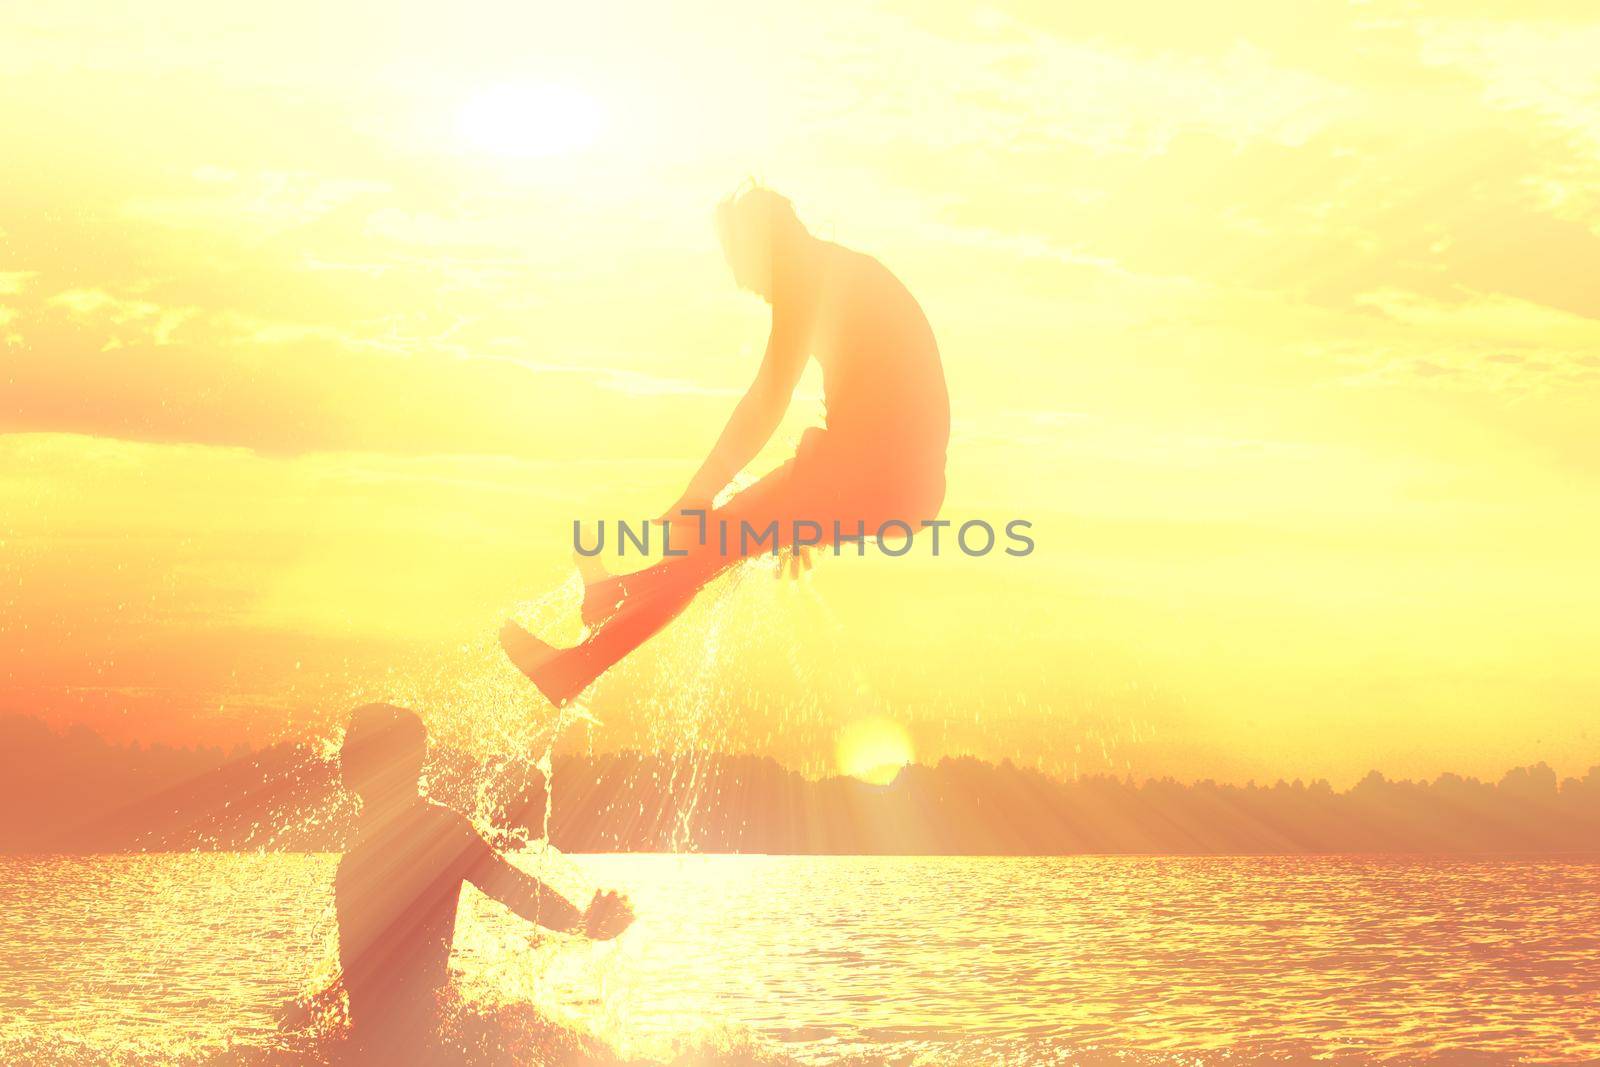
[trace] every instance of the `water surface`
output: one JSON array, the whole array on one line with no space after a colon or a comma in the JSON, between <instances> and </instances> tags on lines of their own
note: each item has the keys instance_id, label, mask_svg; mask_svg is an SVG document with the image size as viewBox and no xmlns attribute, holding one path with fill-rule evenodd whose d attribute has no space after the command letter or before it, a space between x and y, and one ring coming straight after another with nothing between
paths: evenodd
<instances>
[{"instance_id":1,"label":"water surface","mask_svg":"<svg viewBox=\"0 0 1600 1067\"><path fill-rule=\"evenodd\" d=\"M474 891L467 891L453 965L462 995L491 1012L518 1005L584 1028L626 1053L659 1056L730 1037L810 1063L857 1059L931 1063L1228 1063L1333 1057L1351 1062L1577 1062L1600 1057L1600 863L1398 858L1025 858L549 856L539 870L573 896L611 885L633 894L640 920L620 941L598 946L563 936L542 937ZM0 1049L16 1060L159 1061L282 1044L274 1012L331 959L333 855L178 855L0 858Z\"/></svg>"}]
</instances>

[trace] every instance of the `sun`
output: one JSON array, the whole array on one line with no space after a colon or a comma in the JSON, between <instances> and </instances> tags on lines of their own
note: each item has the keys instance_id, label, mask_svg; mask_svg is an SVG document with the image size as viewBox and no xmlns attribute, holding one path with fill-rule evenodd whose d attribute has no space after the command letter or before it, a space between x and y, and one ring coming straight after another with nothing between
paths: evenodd
<instances>
[{"instance_id":1,"label":"sun","mask_svg":"<svg viewBox=\"0 0 1600 1067\"><path fill-rule=\"evenodd\" d=\"M914 759L914 749L909 735L901 725L891 720L875 717L859 720L847 725L839 733L836 740L836 762L840 772L872 784L887 785Z\"/></svg>"},{"instance_id":2,"label":"sun","mask_svg":"<svg viewBox=\"0 0 1600 1067\"><path fill-rule=\"evenodd\" d=\"M526 158L552 156L582 150L599 138L605 117L596 99L570 86L552 84L498 85L473 95L463 106L459 115L459 131L464 141L477 150L510 157Z\"/></svg>"}]
</instances>

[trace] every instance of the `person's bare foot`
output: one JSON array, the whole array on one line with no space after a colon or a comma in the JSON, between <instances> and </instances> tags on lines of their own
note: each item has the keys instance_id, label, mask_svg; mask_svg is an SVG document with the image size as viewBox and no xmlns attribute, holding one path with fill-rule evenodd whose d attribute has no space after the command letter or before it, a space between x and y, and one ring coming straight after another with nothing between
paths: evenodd
<instances>
[{"instance_id":1,"label":"person's bare foot","mask_svg":"<svg viewBox=\"0 0 1600 1067\"><path fill-rule=\"evenodd\" d=\"M535 684L550 702L561 708L581 692L583 686L573 681L562 668L563 654L572 650L559 649L534 636L517 624L509 620L504 623L499 635L500 642L513 664Z\"/></svg>"}]
</instances>

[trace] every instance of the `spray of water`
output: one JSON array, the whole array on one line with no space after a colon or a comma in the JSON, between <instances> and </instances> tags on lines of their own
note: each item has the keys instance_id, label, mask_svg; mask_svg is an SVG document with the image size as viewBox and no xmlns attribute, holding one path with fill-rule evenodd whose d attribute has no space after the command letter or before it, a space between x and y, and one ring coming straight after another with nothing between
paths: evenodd
<instances>
[{"instance_id":1,"label":"spray of water","mask_svg":"<svg viewBox=\"0 0 1600 1067\"><path fill-rule=\"evenodd\" d=\"M352 684L343 698L347 706L382 700L415 709L423 718L435 749L467 753L478 760L467 796L469 818L484 835L516 855L516 861L581 905L596 888L581 864L561 852L551 841L551 820L556 798L555 753L576 728L592 730L603 725L590 709L595 690L609 684L605 679L562 709L551 706L506 659L495 638L499 619L490 619L473 639L430 661L395 665L381 677ZM648 655L615 671L620 683L646 695L639 748L669 756L670 778L662 786L677 812L670 839L673 851L692 851L695 814L705 779L705 756L726 740L716 714L753 643L759 643L774 614L772 597L739 598L733 595L758 566L744 563L711 585L671 636L658 639ZM612 972L613 947L542 931L511 932L507 924L478 921L466 903L457 926L455 953L473 963L456 974L453 1025L473 1026L486 1017L525 1030L534 1025L574 1035L599 1027L617 1051L656 1056L666 1052L630 1041L627 1022L614 1006L628 998L611 996L620 978ZM323 919L323 947L301 998L307 1031L317 1044L335 1040L347 1021L347 1007L335 984L338 968L336 920L330 902ZM532 632L561 645L579 640L582 582L575 575L556 590L513 606L507 614ZM598 996L580 1014L554 998L552 975L569 975L581 967ZM506 804L531 769L547 784L535 819L506 820ZM340 738L334 735L318 750L321 760L336 761ZM508 821L539 829L507 832Z\"/></svg>"}]
</instances>

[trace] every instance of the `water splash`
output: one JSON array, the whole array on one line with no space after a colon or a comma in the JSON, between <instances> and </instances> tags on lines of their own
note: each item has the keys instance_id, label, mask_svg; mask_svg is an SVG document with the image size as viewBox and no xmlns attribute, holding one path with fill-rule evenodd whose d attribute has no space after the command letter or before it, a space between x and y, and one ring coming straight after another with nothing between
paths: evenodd
<instances>
[{"instance_id":1,"label":"water splash","mask_svg":"<svg viewBox=\"0 0 1600 1067\"><path fill-rule=\"evenodd\" d=\"M550 841L555 796L554 755L575 727L603 727L590 706L604 679L563 708L552 707L506 658L495 638L499 619L486 619L472 639L431 659L394 665L380 677L350 686L342 698L347 707L380 700L410 707L424 719L434 751L455 751L477 759L469 782L454 784L453 805L464 808L475 827L543 881L581 905L596 888L591 875ZM470 892L464 895L453 955L469 965L453 968L451 1024L471 1034L469 1044L516 1042L515 1031L579 1049L592 1045L595 1024L608 1036L609 1056L644 1056L654 1063L674 1055L662 1042L630 1039L628 1020L617 1016L606 993L615 948L566 935L482 921ZM677 629L694 637L660 642L644 667L629 663L621 676L636 684L640 669L657 672L649 685L645 746L671 755L672 777L663 787L678 803L671 840L674 850L692 851L694 816L704 781L704 756L725 740L717 724L717 686L733 656L742 655L751 633L735 595L753 565L744 563L712 584ZM322 947L298 999L297 1042L321 1049L337 1042L348 1021L348 1005L334 981L339 971L336 921L330 901L321 917ZM508 617L555 644L572 644L584 636L578 617L584 587L575 574L555 590L511 606ZM590 974L602 992L578 1011L558 997L552 975L570 975L575 968ZM544 783L540 810L511 819L508 805L531 771ZM741 1062L757 1060L756 1045L736 1035L700 1035L701 1048L742 1047L748 1054ZM315 757L335 773L341 737L335 734L317 747ZM430 761L423 786L438 795L446 779ZM301 817L306 821L329 818L322 812ZM771 617L771 604L757 611Z\"/></svg>"}]
</instances>

